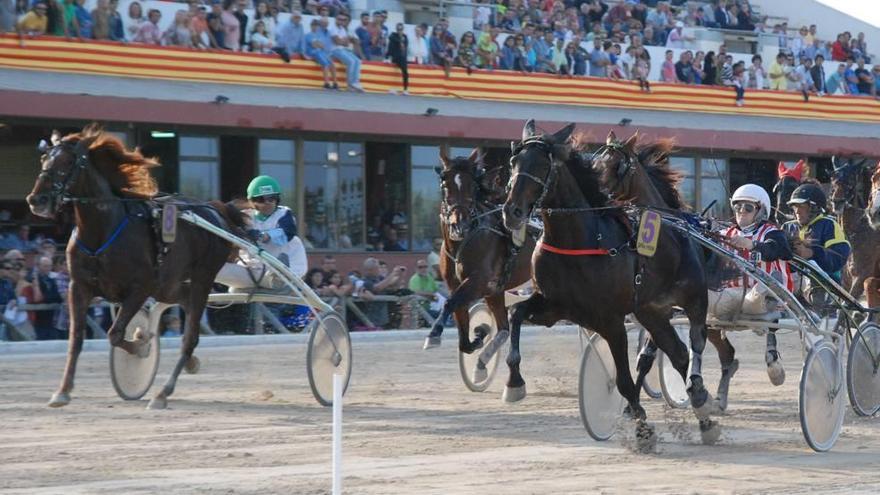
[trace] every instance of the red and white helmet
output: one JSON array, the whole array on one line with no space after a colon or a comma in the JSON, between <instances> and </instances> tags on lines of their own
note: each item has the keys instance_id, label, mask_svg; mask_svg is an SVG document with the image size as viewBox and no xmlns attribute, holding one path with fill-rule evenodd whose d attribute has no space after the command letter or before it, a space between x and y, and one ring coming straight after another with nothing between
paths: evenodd
<instances>
[{"instance_id":1,"label":"red and white helmet","mask_svg":"<svg viewBox=\"0 0 880 495\"><path fill-rule=\"evenodd\" d=\"M769 195L764 188L755 184L744 184L737 189L733 194L730 201L731 206L735 203L741 201L748 201L760 204L761 208L758 213L757 220L768 220L771 208L771 204Z\"/></svg>"}]
</instances>

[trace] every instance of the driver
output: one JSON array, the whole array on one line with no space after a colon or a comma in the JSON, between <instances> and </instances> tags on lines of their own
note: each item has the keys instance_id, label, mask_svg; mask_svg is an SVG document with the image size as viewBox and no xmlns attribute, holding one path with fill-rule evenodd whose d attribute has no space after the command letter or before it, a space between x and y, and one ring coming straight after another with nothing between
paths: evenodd
<instances>
[{"instance_id":1,"label":"driver","mask_svg":"<svg viewBox=\"0 0 880 495\"><path fill-rule=\"evenodd\" d=\"M288 207L280 205L281 188L276 179L266 175L261 175L252 180L246 190L250 208L243 211L251 224L251 237L255 239L258 245L288 266L295 275L302 277L307 271L307 260L303 243L297 235L297 224L292 212ZM226 263L217 275L216 282L229 286L232 290L253 287L280 288L281 285L259 259L252 258L242 249L239 263Z\"/></svg>"},{"instance_id":2,"label":"driver","mask_svg":"<svg viewBox=\"0 0 880 495\"><path fill-rule=\"evenodd\" d=\"M785 260L791 259L792 253L784 233L768 221L771 207L769 195L763 188L755 184L745 184L735 191L731 199L731 206L735 213L736 224L722 233L728 238L728 243L738 250L740 255L747 259L755 259L759 266L789 290L793 290L794 286L788 264ZM720 320L734 320L738 314L763 315L769 311L767 289L746 276L725 280L721 291L710 290L708 312ZM771 383L778 386L785 382L785 373L777 350L775 330L770 330L767 335L767 344L765 358Z\"/></svg>"},{"instance_id":3,"label":"driver","mask_svg":"<svg viewBox=\"0 0 880 495\"><path fill-rule=\"evenodd\" d=\"M841 279L841 272L850 255L851 247L845 236L843 229L834 219L826 214L827 199L825 194L818 185L810 183L799 186L794 190L788 203L794 209L795 219L784 224L783 229L792 237L799 241L794 243L793 249L796 254L808 260L814 261L819 267L839 283Z\"/></svg>"}]
</instances>

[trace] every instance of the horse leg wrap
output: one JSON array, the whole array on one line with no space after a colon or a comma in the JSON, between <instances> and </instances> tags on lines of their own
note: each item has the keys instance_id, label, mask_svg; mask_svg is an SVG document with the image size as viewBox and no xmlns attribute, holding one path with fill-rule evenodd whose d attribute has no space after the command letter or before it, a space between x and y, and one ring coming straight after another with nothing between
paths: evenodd
<instances>
[{"instance_id":1,"label":"horse leg wrap","mask_svg":"<svg viewBox=\"0 0 880 495\"><path fill-rule=\"evenodd\" d=\"M500 330L495 336L485 347L477 359L483 368L493 357L500 348L507 340L509 336L509 330Z\"/></svg>"},{"instance_id":2,"label":"horse leg wrap","mask_svg":"<svg viewBox=\"0 0 880 495\"><path fill-rule=\"evenodd\" d=\"M722 367L722 372L717 391L716 402L720 411L725 411L728 403L728 398L729 386L732 378L738 369L739 363L735 358L730 364Z\"/></svg>"}]
</instances>

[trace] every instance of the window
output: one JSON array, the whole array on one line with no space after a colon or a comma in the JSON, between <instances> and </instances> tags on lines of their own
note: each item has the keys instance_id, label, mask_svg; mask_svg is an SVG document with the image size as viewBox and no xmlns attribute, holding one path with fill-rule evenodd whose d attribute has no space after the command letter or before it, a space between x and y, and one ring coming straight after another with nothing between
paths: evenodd
<instances>
[{"instance_id":1,"label":"window","mask_svg":"<svg viewBox=\"0 0 880 495\"><path fill-rule=\"evenodd\" d=\"M432 240L440 236L439 213L441 193L435 167L439 166L439 146L412 146L410 155L412 167L411 177L412 191L412 228L413 250L418 251L430 251L432 246ZM455 153L456 148L452 148L450 153Z\"/></svg>"},{"instance_id":2,"label":"window","mask_svg":"<svg viewBox=\"0 0 880 495\"><path fill-rule=\"evenodd\" d=\"M695 173L696 160L692 157L674 156L670 158L670 164L673 169L683 174L683 178L678 187L679 192L684 202L688 205L692 207L696 204Z\"/></svg>"},{"instance_id":3,"label":"window","mask_svg":"<svg viewBox=\"0 0 880 495\"><path fill-rule=\"evenodd\" d=\"M296 204L295 192L296 194L295 142L290 140L259 139L259 175L270 175L279 182L282 192L281 204L290 206Z\"/></svg>"},{"instance_id":4,"label":"window","mask_svg":"<svg viewBox=\"0 0 880 495\"><path fill-rule=\"evenodd\" d=\"M731 214L728 204L728 193L725 186L728 175L728 163L726 159L709 158L701 160L700 208L700 212L706 208L715 201L707 215L717 218L728 218Z\"/></svg>"},{"instance_id":5,"label":"window","mask_svg":"<svg viewBox=\"0 0 880 495\"><path fill-rule=\"evenodd\" d=\"M306 141L304 145L304 185L303 190L305 207L303 229L306 240L313 248L324 249L340 249L363 248L364 240L364 178L362 162L362 145L358 143L343 143L316 141Z\"/></svg>"},{"instance_id":6,"label":"window","mask_svg":"<svg viewBox=\"0 0 880 495\"><path fill-rule=\"evenodd\" d=\"M191 137L181 136L179 140L179 191L182 195L202 200L219 199L219 154L218 139L214 137Z\"/></svg>"}]
</instances>

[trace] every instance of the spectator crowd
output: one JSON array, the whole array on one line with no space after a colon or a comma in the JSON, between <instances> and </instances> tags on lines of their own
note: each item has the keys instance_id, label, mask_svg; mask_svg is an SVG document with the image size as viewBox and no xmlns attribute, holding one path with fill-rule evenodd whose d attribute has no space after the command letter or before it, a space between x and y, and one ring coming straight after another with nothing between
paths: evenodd
<instances>
[{"instance_id":1,"label":"spectator crowd","mask_svg":"<svg viewBox=\"0 0 880 495\"><path fill-rule=\"evenodd\" d=\"M173 21L166 30L158 28L162 13L154 8L146 12L138 1L129 3L126 15L118 11L118 0L100 0L90 12L84 6L85 0L15 0L14 21L0 22L0 29L11 30L13 23L22 38L39 34L206 49L276 53L286 61L296 58L312 60L323 69L325 89L339 89L334 61L344 65L348 90L361 92L360 71L362 61L390 62L401 69L403 94L408 92L408 65L417 64L440 65L448 76L453 68L499 70L556 74L566 77L585 76L638 81L642 89L650 91L648 77L652 63L660 64L660 80L669 83L726 86L736 89L737 104L743 104L745 89L797 90L805 96L830 93L877 96L880 71L864 67L871 62L864 34L839 33L834 41L820 39L816 25L803 26L793 35L785 21L769 27L766 17L756 16L748 0L714 0L710 2L639 0L612 1L596 0L474 0L474 29L456 38L444 17L432 26L422 24L415 26L411 40L403 23L387 26L388 11L362 12L354 25L348 0L237 0L188 0L187 7L177 10ZM716 50L698 51L686 50L695 39L690 33L696 26L777 35L780 55L775 61L765 61L757 54L750 62L735 62L722 42ZM668 47L664 60L652 61L647 47ZM840 61L837 72L825 74L823 61ZM312 19L304 26L303 15ZM681 51L676 61L673 50Z\"/></svg>"}]
</instances>

